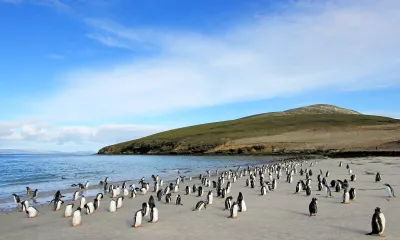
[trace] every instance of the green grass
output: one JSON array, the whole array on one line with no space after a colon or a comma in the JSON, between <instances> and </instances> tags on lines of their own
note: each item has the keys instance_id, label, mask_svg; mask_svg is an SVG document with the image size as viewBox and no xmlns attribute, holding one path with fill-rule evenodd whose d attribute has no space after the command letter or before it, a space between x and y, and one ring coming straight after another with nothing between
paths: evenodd
<instances>
[{"instance_id":1,"label":"green grass","mask_svg":"<svg viewBox=\"0 0 400 240\"><path fill-rule=\"evenodd\" d=\"M192 145L206 144L212 146L223 144L227 141L251 137L268 136L289 132L307 129L325 129L352 126L361 126L400 123L400 120L385 117L353 114L311 114L279 115L267 115L250 117L227 121L204 124L181 128L163 132L135 140L112 145L112 152L107 147L99 152L101 153L105 150L111 153L119 153L138 145L146 144L148 149L162 144L177 145L182 143Z\"/></svg>"}]
</instances>

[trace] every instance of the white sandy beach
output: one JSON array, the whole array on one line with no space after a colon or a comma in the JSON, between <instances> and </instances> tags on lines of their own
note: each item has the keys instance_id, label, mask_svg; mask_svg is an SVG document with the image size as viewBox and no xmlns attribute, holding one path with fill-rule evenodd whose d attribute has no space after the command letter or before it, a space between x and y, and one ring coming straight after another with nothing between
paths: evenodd
<instances>
[{"instance_id":1,"label":"white sandy beach","mask_svg":"<svg viewBox=\"0 0 400 240\"><path fill-rule=\"evenodd\" d=\"M217 197L214 189L214 201L212 205L208 205L206 210L198 212L191 211L199 199L195 194L186 197L184 190L186 185L201 184L197 178L191 182L187 181L181 183L180 192L184 206L177 206L173 203L164 205L164 196L161 202L156 201L156 206L159 211L159 223L147 223L148 217L143 220L142 228L136 229L131 227L134 213L141 208L141 204L147 201L151 194L156 198L156 194L151 192L143 196L139 195L133 199L125 198L124 206L115 213L108 212L110 197L106 195L101 202L100 210L88 217L83 210L83 226L71 227L71 218L67 219L63 217L65 206L68 202L64 204L61 211L56 212L52 211L51 206L38 206L39 214L36 218L29 219L26 214L16 211L0 214L0 239L38 239L42 240L67 239L81 240L102 239L161 239L165 240L198 239L292 239L300 240L311 239L367 239L378 238L364 234L371 231L370 221L376 207L380 207L386 218L385 239L400 239L400 230L398 222L400 221L400 198L387 199L383 183L390 183L396 194L400 180L400 158L378 158L337 159L323 159L310 168L308 163L304 165L302 169L309 168L313 170L312 195L307 197L305 193L294 194L296 182L306 176L295 175L293 183L287 183L285 172L278 182L276 190L260 197L260 188L258 178L254 189L245 186L246 176L233 183L231 193L227 195L237 199L238 192L242 192L248 208L248 212L240 213L237 220L228 218L229 212L224 210L224 199ZM332 179L351 180L346 167L347 162L357 177L356 182L349 182L357 191L357 199L349 204L341 204L343 192L337 193L332 189L333 198L325 198L324 192L317 192L317 177L320 168L325 172L329 170L332 174L327 178L328 184ZM318 213L316 217L309 217L308 206L312 197L318 197ZM366 171L375 173L379 171L382 176L382 182L375 183L375 175L367 175ZM205 191L202 200L206 200L208 188L203 187ZM343 161L343 167L338 167L339 161ZM150 176L146 176L148 181L152 182ZM176 193L172 195L174 203Z\"/></svg>"}]
</instances>

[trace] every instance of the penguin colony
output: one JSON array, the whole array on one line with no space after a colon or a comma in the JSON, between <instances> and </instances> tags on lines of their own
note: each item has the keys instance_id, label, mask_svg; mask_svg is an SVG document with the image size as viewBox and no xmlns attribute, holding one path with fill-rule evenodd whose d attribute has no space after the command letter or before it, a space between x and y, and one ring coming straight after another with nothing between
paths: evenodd
<instances>
[{"instance_id":1,"label":"penguin colony","mask_svg":"<svg viewBox=\"0 0 400 240\"><path fill-rule=\"evenodd\" d=\"M243 195L240 191L236 199L229 195L236 180L240 178L246 178L246 187L254 189L259 182L260 196L266 196L277 189L277 180L281 179L285 173L287 183L291 184L295 178L299 178L295 185L295 194L301 194L305 192L306 196L312 196L312 190L311 183L313 174L312 168L318 161L296 160L286 160L270 165L239 167L234 170L223 171L219 173L216 169L216 180L211 182L211 173L208 169L205 175L200 174L198 178L202 185L188 185L184 188L179 187L187 180L192 182L192 177L179 176L176 180L165 186L163 180L156 176L152 175L153 185L153 192L160 203L164 195L165 204L173 204L172 194L176 194L173 205L183 206L183 199L179 192L184 192L186 196L196 196L200 199L192 210L197 211L205 211L209 205L213 205L214 196L223 200L224 205L221 209L229 211L228 218L237 219L240 213L247 212L247 206ZM125 181L121 186L108 183L108 177L98 185L103 185L104 193L98 193L93 200L87 199L80 191L76 191L71 198L73 202L66 205L64 211L64 218L72 218L71 225L75 227L82 225L82 211L85 210L86 215L91 215L100 210L100 204L106 194L110 197L108 211L113 214L123 207L123 200L135 198L139 195L146 195L150 190L150 183L146 181L144 177L138 182L138 188L133 183L128 187ZM323 192L326 198L332 197L332 190L339 193L343 191L342 204L349 204L356 199L356 189L352 187L347 179L331 179L328 185L329 171L324 172L320 169L316 178L318 187L316 191ZM148 223L158 223L159 214L153 195L150 195L149 200L142 203L141 208L136 210L133 216L132 227L137 228L141 227L144 218L148 218ZM374 211L371 222L372 231L366 234L384 236L386 221L381 209L377 207ZM30 218L35 218L39 212L35 207L31 206L29 200L21 200L21 196L12 193L16 206ZM57 190L51 203L53 211L60 211L65 202L60 191ZM309 207L309 217L318 216L318 201L317 197L312 197ZM25 190L35 204L38 194L38 189L32 190L28 186ZM384 183L387 199L395 197L394 190L389 184ZM346 167L351 182L356 182L356 177L348 163ZM84 184L71 184L82 190L89 189L89 181ZM379 172L375 176L375 182L381 182L382 178ZM205 194L205 188L213 188ZM342 161L338 167L343 167Z\"/></svg>"}]
</instances>

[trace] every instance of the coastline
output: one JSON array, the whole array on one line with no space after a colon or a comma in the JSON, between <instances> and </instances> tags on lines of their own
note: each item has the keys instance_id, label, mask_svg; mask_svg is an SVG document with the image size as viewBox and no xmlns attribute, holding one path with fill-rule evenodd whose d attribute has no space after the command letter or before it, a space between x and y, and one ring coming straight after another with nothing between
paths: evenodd
<instances>
[{"instance_id":1,"label":"coastline","mask_svg":"<svg viewBox=\"0 0 400 240\"><path fill-rule=\"evenodd\" d=\"M232 189L229 195L236 199L238 193L242 192L248 208L247 212L241 213L235 221L228 217L230 212L224 210L224 199L217 198L214 190L214 202L204 210L197 212L191 210L199 200L206 201L206 194L210 188L204 187L205 193L203 197L198 197L194 194L184 195L185 186L199 185L199 180L194 177L192 182L186 181L182 183L178 193L182 196L183 206L177 206L173 203L165 204L164 196L161 202L155 202L159 212L159 223L148 223L148 217L144 218L141 228L137 229L131 228L134 214L151 195L155 196L155 192L150 192L143 196L139 195L133 199L125 198L122 208L115 213L110 213L107 208L111 199L107 194L101 202L100 209L89 217L84 210L82 214L83 222L81 227L71 227L71 218L63 218L65 203L60 211L52 211L50 206L39 206L39 216L30 220L25 214L20 212L0 213L0 223L1 239L42 239L40 240L71 238L75 240L114 239L163 239L167 240L202 239L271 239L304 240L313 239L317 236L329 240L338 239L347 240L364 238L371 229L371 217L376 206L380 207L386 218L386 225L385 234L388 239L400 239L400 229L396 228L396 223L400 214L400 203L397 198L387 199L383 183L389 182L397 192L400 181L398 173L400 166L399 158L379 158L337 159L317 159L318 163L311 167L307 163L302 169L309 168L315 173L312 177L312 195L308 196L303 192L295 195L295 183L306 176L294 175L294 182L290 184L285 181L285 173L278 182L277 189L264 196L260 196L260 190L258 181L254 189L245 186L245 182L248 176L239 178L237 182L232 184ZM326 198L323 192L317 191L316 175L320 169L331 172L328 182L333 179L350 179L346 167L348 163L358 179L354 182L350 182L351 187L357 188L357 199L348 204L341 204L343 192L332 191L333 198ZM309 217L308 206L312 197L318 197L318 214L314 217ZM368 173L379 171L382 175L382 182L376 183L374 180L375 176ZM343 165L340 169L337 164L342 161ZM173 193L173 202L177 194ZM210 179L215 180L215 176Z\"/></svg>"}]
</instances>

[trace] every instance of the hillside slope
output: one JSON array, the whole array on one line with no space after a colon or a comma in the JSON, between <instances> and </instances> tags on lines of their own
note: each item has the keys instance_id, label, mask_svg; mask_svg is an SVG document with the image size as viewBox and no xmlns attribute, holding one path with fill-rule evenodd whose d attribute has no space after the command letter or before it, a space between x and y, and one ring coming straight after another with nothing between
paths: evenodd
<instances>
[{"instance_id":1,"label":"hillside slope","mask_svg":"<svg viewBox=\"0 0 400 240\"><path fill-rule=\"evenodd\" d=\"M134 140L105 147L99 150L98 154L258 154L304 152L312 152L328 150L349 149L371 149L388 142L398 141L400 137L400 120L379 116L363 115L355 111L330 105L318 104L279 112L260 114L234 120L204 124L171 130Z\"/></svg>"}]
</instances>

